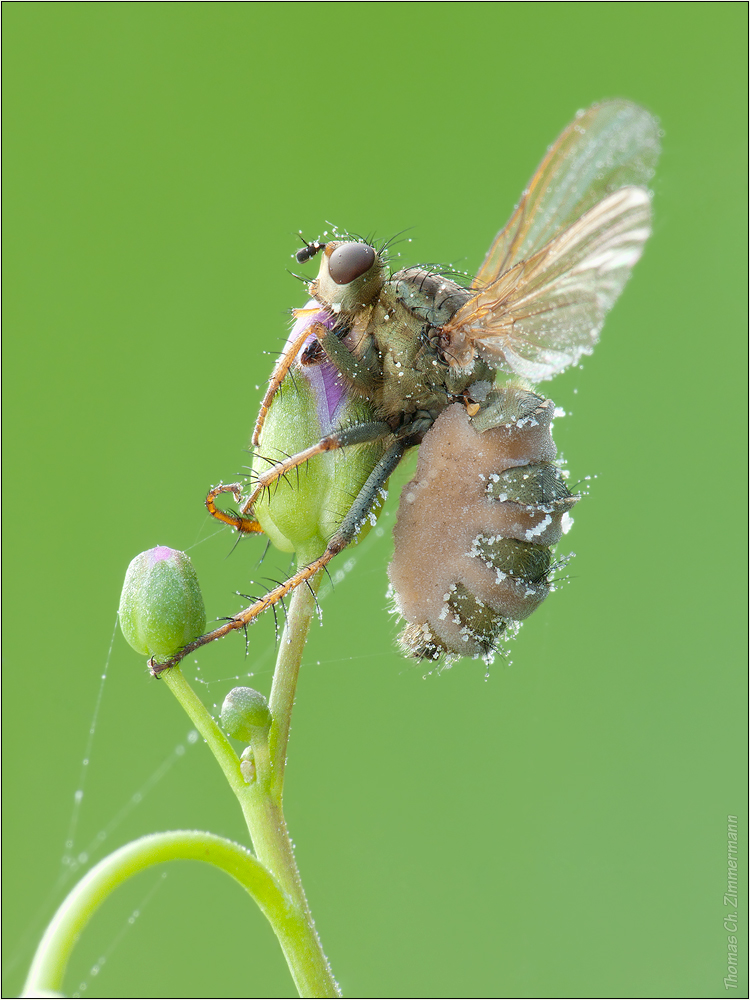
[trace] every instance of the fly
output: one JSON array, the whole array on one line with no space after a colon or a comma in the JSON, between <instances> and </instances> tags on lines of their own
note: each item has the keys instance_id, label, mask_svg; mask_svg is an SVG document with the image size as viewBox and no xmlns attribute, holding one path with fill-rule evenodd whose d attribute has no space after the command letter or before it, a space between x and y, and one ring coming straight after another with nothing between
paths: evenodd
<instances>
[{"instance_id":1,"label":"fly","mask_svg":"<svg viewBox=\"0 0 750 1000\"><path fill-rule=\"evenodd\" d=\"M623 289L651 231L651 201L648 187L659 152L659 124L647 111L625 100L600 103L579 114L549 149L505 227L499 232L469 287L424 266L389 272L386 249L352 237L308 243L296 254L299 263L320 259L318 274L309 284L310 303L296 314L295 327L271 377L251 440L261 452L266 424L289 372L303 376L327 364L346 397L361 402L358 418L327 427L318 440L277 460L262 458L254 464L255 480L248 494L241 484L217 486L206 499L209 512L243 533L264 531L262 510L273 505L272 487L306 463L330 452L369 446L365 480L331 531L323 551L276 588L180 654L252 621L259 613L314 576L352 542L377 505L389 477L409 449L422 443L417 478L404 489L396 531L396 554L390 571L397 607L408 623L401 644L415 657L491 656L501 635L536 608L549 590L550 548L560 537L569 510L578 498L569 493L556 466L550 427L553 404L530 388L575 364L593 351L606 315ZM215 499L230 491L240 505L239 515L217 509Z\"/></svg>"}]
</instances>

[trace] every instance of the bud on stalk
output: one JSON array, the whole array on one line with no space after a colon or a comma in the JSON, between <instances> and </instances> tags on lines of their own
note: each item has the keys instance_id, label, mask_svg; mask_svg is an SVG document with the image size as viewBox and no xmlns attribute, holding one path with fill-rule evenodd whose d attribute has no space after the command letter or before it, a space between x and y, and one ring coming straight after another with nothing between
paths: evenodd
<instances>
[{"instance_id":1,"label":"bud on stalk","mask_svg":"<svg viewBox=\"0 0 750 1000\"><path fill-rule=\"evenodd\" d=\"M119 609L119 618L123 635L131 646L141 655L158 660L167 660L186 644L204 632L206 627L205 608L197 576L190 559L185 553L163 546L158 546L136 556L129 565L123 587Z\"/></svg>"},{"instance_id":2,"label":"bud on stalk","mask_svg":"<svg viewBox=\"0 0 750 1000\"><path fill-rule=\"evenodd\" d=\"M254 505L254 515L275 546L284 552L299 551L311 559L322 552L383 453L383 442L373 442L317 454L305 464L274 483ZM335 430L376 419L369 403L354 393L343 376L321 349L310 350L316 338L312 334L298 354L296 361L273 400L264 424L252 468L255 475L267 471L273 462L307 449ZM323 310L299 318L292 329L290 342L298 338L305 328L319 322L331 329L336 319ZM362 526L358 541L366 535L381 510L377 507L372 518ZM314 308L318 304L312 299L305 308Z\"/></svg>"},{"instance_id":3,"label":"bud on stalk","mask_svg":"<svg viewBox=\"0 0 750 1000\"><path fill-rule=\"evenodd\" d=\"M236 687L229 692L222 705L220 716L220 723L223 730L232 737L250 744L258 732L266 733L271 726L271 716L267 700L260 692L248 687Z\"/></svg>"}]
</instances>

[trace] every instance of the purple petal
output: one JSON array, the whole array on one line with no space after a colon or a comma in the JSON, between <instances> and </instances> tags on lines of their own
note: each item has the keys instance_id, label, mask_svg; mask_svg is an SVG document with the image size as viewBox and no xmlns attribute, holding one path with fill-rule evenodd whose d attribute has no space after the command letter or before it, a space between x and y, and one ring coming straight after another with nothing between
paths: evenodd
<instances>
[{"instance_id":1,"label":"purple petal","mask_svg":"<svg viewBox=\"0 0 750 1000\"><path fill-rule=\"evenodd\" d=\"M317 413L322 433L327 434L334 428L337 415L346 395L347 387L345 379L331 361L327 358L321 362L311 365L299 365L301 371L308 380L315 396ZM320 323L330 330L336 324L336 318L323 308L313 313L303 316L296 320L287 343L293 342L305 329L315 323ZM303 352L314 339L313 333L305 341L297 357L298 365ZM305 306L305 310L315 308L319 304L312 298Z\"/></svg>"}]
</instances>

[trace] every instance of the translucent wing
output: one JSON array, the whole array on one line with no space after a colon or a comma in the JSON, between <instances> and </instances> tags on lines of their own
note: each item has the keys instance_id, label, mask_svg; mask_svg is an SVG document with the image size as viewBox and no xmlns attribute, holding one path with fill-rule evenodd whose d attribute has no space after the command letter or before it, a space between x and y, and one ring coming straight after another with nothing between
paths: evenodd
<instances>
[{"instance_id":1,"label":"translucent wing","mask_svg":"<svg viewBox=\"0 0 750 1000\"><path fill-rule=\"evenodd\" d=\"M608 310L619 295L650 234L650 198L645 188L625 186L597 203L540 250L513 267L462 306L443 330L445 355L464 365L477 353L494 366L536 381L549 378L577 362L582 355L591 353Z\"/></svg>"},{"instance_id":2,"label":"translucent wing","mask_svg":"<svg viewBox=\"0 0 750 1000\"><path fill-rule=\"evenodd\" d=\"M492 244L474 282L474 288L482 288L494 281L517 263L534 254L609 194L628 185L645 186L651 179L660 149L658 121L644 109L628 101L615 100L597 104L579 114L549 149L509 221Z\"/></svg>"}]
</instances>

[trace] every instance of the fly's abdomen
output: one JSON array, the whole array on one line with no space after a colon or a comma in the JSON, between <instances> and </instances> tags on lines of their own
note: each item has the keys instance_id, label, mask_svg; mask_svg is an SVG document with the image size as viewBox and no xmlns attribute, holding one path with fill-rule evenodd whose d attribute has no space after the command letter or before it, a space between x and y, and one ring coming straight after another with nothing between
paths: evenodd
<instances>
[{"instance_id":1,"label":"fly's abdomen","mask_svg":"<svg viewBox=\"0 0 750 1000\"><path fill-rule=\"evenodd\" d=\"M551 547L561 538L566 514L579 498L568 491L559 470L553 463L557 453L550 433L554 404L532 393L513 387L493 392L473 420L461 404L451 405L440 415L421 443L416 477L403 489L395 531L395 553L389 572L397 609L408 624L399 638L406 654L419 658L438 659L441 655L490 658L502 633L531 614L550 592Z\"/></svg>"}]
</instances>

